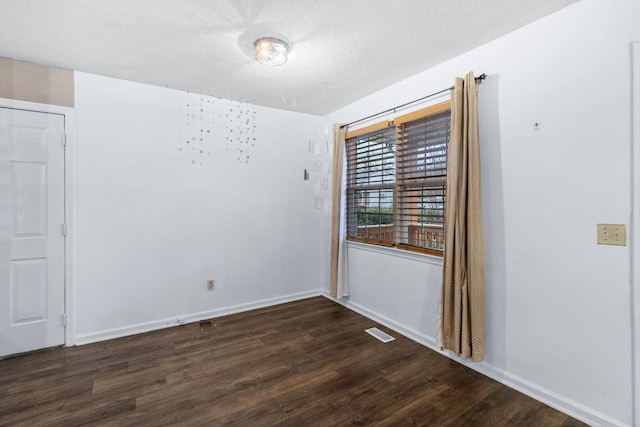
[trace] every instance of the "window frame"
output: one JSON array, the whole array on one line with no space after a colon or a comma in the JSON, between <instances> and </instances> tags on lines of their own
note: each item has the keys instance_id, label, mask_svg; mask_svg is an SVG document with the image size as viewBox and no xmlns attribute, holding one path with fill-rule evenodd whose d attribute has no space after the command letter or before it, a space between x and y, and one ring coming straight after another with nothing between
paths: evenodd
<instances>
[{"instance_id":1,"label":"window frame","mask_svg":"<svg viewBox=\"0 0 640 427\"><path fill-rule=\"evenodd\" d=\"M448 153L448 146L450 126L450 114L446 129L446 135L444 175L440 175L435 178L407 179L407 171L401 169L411 161L404 152L408 143L403 140L405 127L451 110L451 101L447 100L406 114L349 132L345 135L346 167L346 203L345 216L347 228L347 240L367 244L396 248L402 250L443 257L444 249L444 217L446 210L446 157ZM443 248L437 249L409 244L409 232L410 218L416 219L416 225L425 214L419 214L418 207L412 208L416 213L411 215L406 212L408 204L404 199L415 188L442 190L442 232L435 242ZM386 141L385 135L393 130L394 158L394 183L376 182L372 185L356 184L356 168L353 164L357 151L352 145L358 143L357 138L375 141L379 137L383 145ZM388 191L392 191L392 225L391 240L368 237L369 226L365 222L365 236L359 236L359 230L355 196L357 192L378 191ZM377 237L381 237L383 224L379 223ZM378 216L382 215L380 198L378 200ZM408 196L416 199L419 195ZM375 149L367 149L373 153Z\"/></svg>"}]
</instances>

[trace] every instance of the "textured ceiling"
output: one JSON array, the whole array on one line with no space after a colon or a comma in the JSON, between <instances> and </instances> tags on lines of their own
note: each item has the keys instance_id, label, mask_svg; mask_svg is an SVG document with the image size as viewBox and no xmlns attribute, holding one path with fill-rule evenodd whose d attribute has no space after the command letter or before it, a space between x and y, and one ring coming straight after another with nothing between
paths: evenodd
<instances>
[{"instance_id":1,"label":"textured ceiling","mask_svg":"<svg viewBox=\"0 0 640 427\"><path fill-rule=\"evenodd\" d=\"M478 46L573 3L578 0L211 0L0 0L0 56L30 62L196 92L278 108L322 115ZM253 42L264 35L284 39L291 47L289 61L283 66L267 67L253 60Z\"/></svg>"}]
</instances>

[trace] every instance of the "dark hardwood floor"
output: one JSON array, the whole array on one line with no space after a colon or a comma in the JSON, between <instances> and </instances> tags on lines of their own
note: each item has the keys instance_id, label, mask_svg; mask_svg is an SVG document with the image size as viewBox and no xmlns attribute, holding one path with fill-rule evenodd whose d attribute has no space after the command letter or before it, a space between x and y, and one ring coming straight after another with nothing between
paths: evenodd
<instances>
[{"instance_id":1,"label":"dark hardwood floor","mask_svg":"<svg viewBox=\"0 0 640 427\"><path fill-rule=\"evenodd\" d=\"M111 426L274 426L344 426L348 425L413 426L569 426L584 425L572 418L457 363L322 297L318 297L215 319L210 327L192 324L84 346L43 351L0 361L0 426L73 426L88 425ZM363 331L374 325L396 337L396 341L384 344Z\"/></svg>"}]
</instances>

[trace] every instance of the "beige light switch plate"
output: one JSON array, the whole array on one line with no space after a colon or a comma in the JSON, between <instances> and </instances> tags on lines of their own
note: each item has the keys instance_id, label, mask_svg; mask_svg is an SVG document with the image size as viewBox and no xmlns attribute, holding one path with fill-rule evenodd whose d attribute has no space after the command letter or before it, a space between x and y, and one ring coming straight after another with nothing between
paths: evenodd
<instances>
[{"instance_id":1,"label":"beige light switch plate","mask_svg":"<svg viewBox=\"0 0 640 427\"><path fill-rule=\"evenodd\" d=\"M613 245L626 246L626 225L622 224L598 224L597 226L598 244L609 245Z\"/></svg>"}]
</instances>

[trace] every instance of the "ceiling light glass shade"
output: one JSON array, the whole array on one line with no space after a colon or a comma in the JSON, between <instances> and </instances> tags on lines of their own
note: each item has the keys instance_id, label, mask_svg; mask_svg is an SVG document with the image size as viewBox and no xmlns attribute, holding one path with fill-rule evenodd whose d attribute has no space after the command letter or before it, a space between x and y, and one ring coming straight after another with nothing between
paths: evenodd
<instances>
[{"instance_id":1,"label":"ceiling light glass shade","mask_svg":"<svg viewBox=\"0 0 640 427\"><path fill-rule=\"evenodd\" d=\"M267 65L281 65L287 62L287 56L288 44L278 38L265 37L255 41L254 44L256 51L255 57L258 62Z\"/></svg>"}]
</instances>

